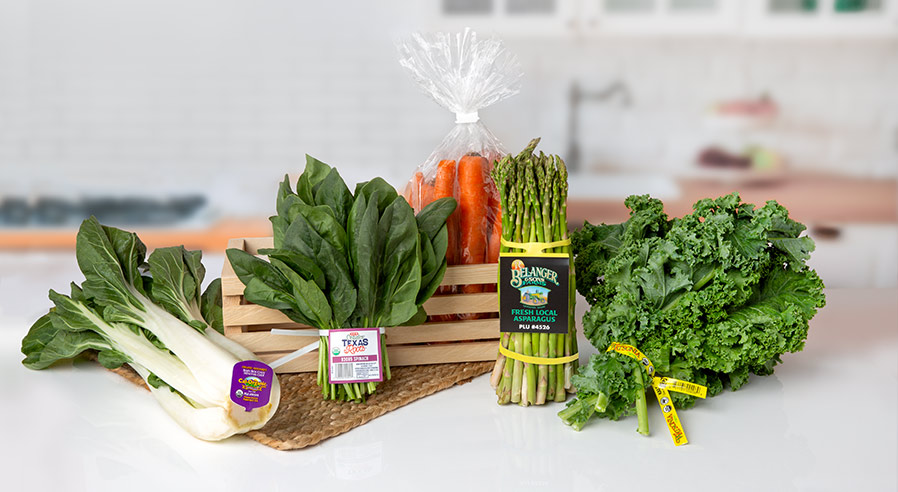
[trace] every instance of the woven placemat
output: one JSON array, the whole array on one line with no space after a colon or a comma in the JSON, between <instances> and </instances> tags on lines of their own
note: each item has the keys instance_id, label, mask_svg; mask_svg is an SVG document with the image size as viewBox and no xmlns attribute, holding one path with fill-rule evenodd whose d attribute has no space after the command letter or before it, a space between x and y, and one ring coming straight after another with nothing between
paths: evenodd
<instances>
[{"instance_id":1,"label":"woven placemat","mask_svg":"<svg viewBox=\"0 0 898 492\"><path fill-rule=\"evenodd\" d=\"M339 435L411 402L452 386L466 383L475 377L490 372L494 362L470 362L399 367L391 368L392 379L378 385L377 392L364 403L338 402L323 400L314 373L282 374L278 376L281 388L281 400L277 413L261 430L248 432L248 436L261 443L279 450L299 449L313 445L325 439ZM135 384L146 388L143 379L127 365L113 371Z\"/></svg>"}]
</instances>

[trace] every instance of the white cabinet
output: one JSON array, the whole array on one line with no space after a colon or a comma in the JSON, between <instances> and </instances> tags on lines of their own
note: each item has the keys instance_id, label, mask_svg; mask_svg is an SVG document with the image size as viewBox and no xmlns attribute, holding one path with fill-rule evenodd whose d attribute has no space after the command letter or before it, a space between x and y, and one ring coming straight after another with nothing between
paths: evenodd
<instances>
[{"instance_id":1,"label":"white cabinet","mask_svg":"<svg viewBox=\"0 0 898 492\"><path fill-rule=\"evenodd\" d=\"M438 0L431 6L435 29L458 30L468 26L482 32L494 32L504 36L630 36L709 35L743 37L843 37L898 36L898 0Z\"/></svg>"},{"instance_id":2,"label":"white cabinet","mask_svg":"<svg viewBox=\"0 0 898 492\"><path fill-rule=\"evenodd\" d=\"M434 25L438 30L460 31L467 27L483 33L495 33L506 37L527 36L568 36L580 30L579 18L583 15L582 1L576 0L438 0L431 3Z\"/></svg>"},{"instance_id":3,"label":"white cabinet","mask_svg":"<svg viewBox=\"0 0 898 492\"><path fill-rule=\"evenodd\" d=\"M596 35L630 35L723 34L727 35L737 33L739 24L740 2L729 0L589 0L584 3L585 11L582 17L587 31Z\"/></svg>"},{"instance_id":4,"label":"white cabinet","mask_svg":"<svg viewBox=\"0 0 898 492\"><path fill-rule=\"evenodd\" d=\"M898 0L754 0L746 3L747 10L744 16L743 32L750 36L799 37L832 36L847 37L892 36L898 35Z\"/></svg>"}]
</instances>

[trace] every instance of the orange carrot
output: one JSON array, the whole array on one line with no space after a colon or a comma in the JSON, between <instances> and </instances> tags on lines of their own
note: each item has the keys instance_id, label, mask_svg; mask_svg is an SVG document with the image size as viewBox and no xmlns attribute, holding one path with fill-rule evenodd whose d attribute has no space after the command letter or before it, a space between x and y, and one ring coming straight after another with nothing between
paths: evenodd
<instances>
[{"instance_id":1,"label":"orange carrot","mask_svg":"<svg viewBox=\"0 0 898 492\"><path fill-rule=\"evenodd\" d=\"M413 194L414 181L412 178L407 184L403 193L403 196L409 204L409 205L413 206L412 198Z\"/></svg>"},{"instance_id":2,"label":"orange carrot","mask_svg":"<svg viewBox=\"0 0 898 492\"><path fill-rule=\"evenodd\" d=\"M456 173L456 162L453 160L442 160L439 163L434 186L435 186L434 199L454 196L454 185Z\"/></svg>"},{"instance_id":3,"label":"orange carrot","mask_svg":"<svg viewBox=\"0 0 898 492\"><path fill-rule=\"evenodd\" d=\"M494 217L491 223L491 227L488 245L487 263L497 263L498 261L500 249L502 232L502 228L501 209L494 209Z\"/></svg>"},{"instance_id":4,"label":"orange carrot","mask_svg":"<svg viewBox=\"0 0 898 492\"><path fill-rule=\"evenodd\" d=\"M434 183L422 182L421 203L421 207L423 210L423 207L434 201Z\"/></svg>"},{"instance_id":5,"label":"orange carrot","mask_svg":"<svg viewBox=\"0 0 898 492\"><path fill-rule=\"evenodd\" d=\"M446 197L454 197L454 193L456 177L456 162L453 160L443 160L439 164L434 186L434 200ZM459 211L457 210L447 219L448 245L446 256L448 265L454 265L458 263L458 229Z\"/></svg>"},{"instance_id":6,"label":"orange carrot","mask_svg":"<svg viewBox=\"0 0 898 492\"><path fill-rule=\"evenodd\" d=\"M486 159L475 153L465 155L460 159L458 167L459 197L458 207L460 223L459 241L460 245L460 259L462 264L477 264L484 263L486 256L486 237L488 222L486 216L488 201L485 179L488 166ZM482 285L466 285L463 289L464 293L482 292Z\"/></svg>"},{"instance_id":7,"label":"orange carrot","mask_svg":"<svg viewBox=\"0 0 898 492\"><path fill-rule=\"evenodd\" d=\"M419 171L415 173L413 188L412 193L412 201L409 203L416 212L420 210L423 206L421 203L422 190L423 182L423 173Z\"/></svg>"},{"instance_id":8,"label":"orange carrot","mask_svg":"<svg viewBox=\"0 0 898 492\"><path fill-rule=\"evenodd\" d=\"M443 160L439 162L437 172L434 183L433 196L434 200L446 197L454 197L455 193L456 169L456 162L453 160ZM458 263L457 255L458 243L458 211L456 210L447 220L448 244L446 254L447 263L453 265ZM451 321L457 319L455 315L445 315L432 317L432 321ZM449 294L454 293L454 287L450 286L442 286L436 291L440 294Z\"/></svg>"},{"instance_id":9,"label":"orange carrot","mask_svg":"<svg viewBox=\"0 0 898 492\"><path fill-rule=\"evenodd\" d=\"M500 249L502 230L502 211L498 191L494 183L491 180L488 186L489 195L488 198L488 211L490 219L490 231L488 243L487 263L497 263Z\"/></svg>"}]
</instances>

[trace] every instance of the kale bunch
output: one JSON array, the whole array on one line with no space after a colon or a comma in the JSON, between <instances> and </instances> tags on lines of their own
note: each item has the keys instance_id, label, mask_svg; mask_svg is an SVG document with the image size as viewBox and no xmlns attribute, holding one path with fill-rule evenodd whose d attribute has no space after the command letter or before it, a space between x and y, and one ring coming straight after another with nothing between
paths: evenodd
<instances>
[{"instance_id":1,"label":"kale bunch","mask_svg":"<svg viewBox=\"0 0 898 492\"><path fill-rule=\"evenodd\" d=\"M615 420L644 406L645 391L633 391L631 387L649 388L651 380L634 360L605 350L613 341L634 345L651 359L658 374L706 385L710 396L718 395L726 385L734 390L744 385L750 374L770 375L783 353L803 350L810 320L825 303L822 281L806 263L815 247L812 238L801 235L805 226L789 218L787 209L772 200L760 208L741 202L738 193L702 200L694 204L692 214L669 220L660 201L645 195L626 198L631 218L620 224L594 226L587 223L572 235L577 290L591 306L583 320L584 334L599 351L575 378L579 396L560 414L565 422L579 429L593 414L587 402L607 402L598 414ZM681 409L694 405L695 397L673 392L674 403ZM645 416L640 414L641 430Z\"/></svg>"}]
</instances>

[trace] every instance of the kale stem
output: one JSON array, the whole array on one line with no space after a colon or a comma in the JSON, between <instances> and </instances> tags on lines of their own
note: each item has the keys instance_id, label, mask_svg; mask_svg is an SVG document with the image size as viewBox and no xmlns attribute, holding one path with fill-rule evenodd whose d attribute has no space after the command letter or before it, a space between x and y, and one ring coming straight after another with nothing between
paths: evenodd
<instances>
[{"instance_id":1,"label":"kale stem","mask_svg":"<svg viewBox=\"0 0 898 492\"><path fill-rule=\"evenodd\" d=\"M637 361L634 371L634 375L640 389L637 393L636 405L638 422L638 432L643 435L649 435L649 426L647 412L647 403L645 391L645 384L643 376L643 369L640 363ZM630 343L631 345L636 346L635 339L631 338Z\"/></svg>"},{"instance_id":2,"label":"kale stem","mask_svg":"<svg viewBox=\"0 0 898 492\"><path fill-rule=\"evenodd\" d=\"M601 413L606 411L607 405L609 401L608 397L602 392L600 392L597 397L597 399L594 405L596 411Z\"/></svg>"},{"instance_id":3,"label":"kale stem","mask_svg":"<svg viewBox=\"0 0 898 492\"><path fill-rule=\"evenodd\" d=\"M599 395L591 395L587 397L574 400L568 407L558 412L558 415L566 425L568 425L579 432L583 427L591 418L595 412L596 402L604 397L607 402L605 395L600 393ZM585 416L582 415L585 411Z\"/></svg>"}]
</instances>

